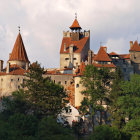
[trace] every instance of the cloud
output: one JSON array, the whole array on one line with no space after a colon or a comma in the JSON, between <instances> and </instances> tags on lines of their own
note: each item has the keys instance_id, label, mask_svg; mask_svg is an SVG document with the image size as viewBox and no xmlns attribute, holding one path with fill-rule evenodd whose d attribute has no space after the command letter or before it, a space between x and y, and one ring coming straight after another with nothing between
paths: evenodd
<instances>
[{"instance_id":1,"label":"cloud","mask_svg":"<svg viewBox=\"0 0 140 140\"><path fill-rule=\"evenodd\" d=\"M31 62L38 60L44 67L59 67L59 52L62 38L63 30L68 30L74 19L75 13L76 11L78 15L78 19L79 23L83 29L90 30L91 36L91 41L90 45L92 50L96 53L100 46L100 42L108 42L104 44L108 46L108 51L115 51L118 53L128 53L130 40L135 40L139 37L140 33L140 25L139 27L140 18L139 14L140 10L139 5L140 5L140 1L136 0L87 0L50 0L11 0L13 1L5 0L0 0L1 4L0 5L0 33L0 45L1 59L8 60L9 53L11 52L18 33L18 29L17 26L20 25L21 27L21 32L28 56Z\"/></svg>"}]
</instances>

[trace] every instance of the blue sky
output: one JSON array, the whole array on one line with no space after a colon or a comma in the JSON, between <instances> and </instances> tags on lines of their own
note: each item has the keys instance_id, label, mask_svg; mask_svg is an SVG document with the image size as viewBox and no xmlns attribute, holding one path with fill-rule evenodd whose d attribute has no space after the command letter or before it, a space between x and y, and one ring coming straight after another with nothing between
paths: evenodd
<instances>
[{"instance_id":1,"label":"blue sky","mask_svg":"<svg viewBox=\"0 0 140 140\"><path fill-rule=\"evenodd\" d=\"M100 46L100 42L108 48L108 52L114 51L117 53L129 53L129 41L140 40L140 7L139 9L140 1L138 0L0 0L0 59L4 60L5 65L11 52L18 34L18 26L21 25L21 32L24 43L30 62L38 61L46 68L50 68L59 67L59 53L62 39L63 31L67 31L72 23L75 16L75 12L77 12L78 18L79 23L83 30L90 30L91 35L90 42L90 47L96 54Z\"/></svg>"}]
</instances>

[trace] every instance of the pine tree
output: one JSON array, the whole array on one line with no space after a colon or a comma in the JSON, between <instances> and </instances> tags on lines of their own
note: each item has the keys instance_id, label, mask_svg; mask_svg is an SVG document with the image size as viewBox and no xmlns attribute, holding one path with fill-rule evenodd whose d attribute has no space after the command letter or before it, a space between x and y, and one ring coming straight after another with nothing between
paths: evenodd
<instances>
[{"instance_id":1,"label":"pine tree","mask_svg":"<svg viewBox=\"0 0 140 140\"><path fill-rule=\"evenodd\" d=\"M39 65L37 61L30 66L29 71L26 75L27 78L24 84L22 85L24 86L26 90L24 91L26 95L26 99L31 106L31 110L36 114L41 115L57 115L65 105L65 99L67 96L62 86L58 84L54 84L51 80L50 78L45 78L43 77L44 71L44 69L40 67L40 63Z\"/></svg>"}]
</instances>

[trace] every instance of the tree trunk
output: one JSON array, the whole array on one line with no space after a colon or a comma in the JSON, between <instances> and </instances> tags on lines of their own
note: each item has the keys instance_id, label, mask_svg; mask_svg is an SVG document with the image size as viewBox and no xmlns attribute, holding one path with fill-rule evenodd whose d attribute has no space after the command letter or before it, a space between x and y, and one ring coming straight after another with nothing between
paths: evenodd
<instances>
[{"instance_id":1,"label":"tree trunk","mask_svg":"<svg viewBox=\"0 0 140 140\"><path fill-rule=\"evenodd\" d=\"M92 115L92 129L94 133L94 125L95 127L94 120L94 115Z\"/></svg>"},{"instance_id":2,"label":"tree trunk","mask_svg":"<svg viewBox=\"0 0 140 140\"><path fill-rule=\"evenodd\" d=\"M102 121L103 117L102 110L100 112L100 120L99 125L102 125ZM100 104L102 107L102 101L101 99Z\"/></svg>"}]
</instances>

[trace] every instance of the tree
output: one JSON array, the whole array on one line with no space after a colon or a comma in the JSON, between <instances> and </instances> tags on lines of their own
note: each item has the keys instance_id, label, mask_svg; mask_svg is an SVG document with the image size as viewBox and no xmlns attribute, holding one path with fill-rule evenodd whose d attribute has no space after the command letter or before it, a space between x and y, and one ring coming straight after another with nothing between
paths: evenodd
<instances>
[{"instance_id":1,"label":"tree","mask_svg":"<svg viewBox=\"0 0 140 140\"><path fill-rule=\"evenodd\" d=\"M133 119L138 119L140 115L140 75L135 74L130 76L130 81L121 81L118 85L119 90L117 90L116 95L115 94L114 99L115 101L110 104L111 115L112 119L113 119L112 124L116 126L120 129L123 129L128 121L132 120Z\"/></svg>"},{"instance_id":2,"label":"tree","mask_svg":"<svg viewBox=\"0 0 140 140\"><path fill-rule=\"evenodd\" d=\"M39 66L41 65L36 62L30 66L29 71L26 75L27 78L24 84L23 85L26 89L24 92L26 96L25 96L27 101L31 108L30 108L35 114L42 115L57 115L65 105L66 101L65 99L67 96L62 86L58 84L54 84L51 80L50 78L45 78L43 77L44 71L44 69Z\"/></svg>"},{"instance_id":3,"label":"tree","mask_svg":"<svg viewBox=\"0 0 140 140\"><path fill-rule=\"evenodd\" d=\"M110 127L107 125L103 125L101 126L96 126L94 132L94 133L89 136L89 140L121 140L122 138L120 131L116 128L114 127Z\"/></svg>"},{"instance_id":4,"label":"tree","mask_svg":"<svg viewBox=\"0 0 140 140\"><path fill-rule=\"evenodd\" d=\"M130 135L131 139L134 140L139 140L140 138L140 119L135 119L137 120L133 119L129 121L123 129L123 132L127 134L128 135Z\"/></svg>"},{"instance_id":5,"label":"tree","mask_svg":"<svg viewBox=\"0 0 140 140\"><path fill-rule=\"evenodd\" d=\"M108 96L108 106L109 104L108 109L109 113L111 114L110 119L111 120L116 120L112 122L114 123L113 124L119 128L121 128L121 125L122 127L124 121L122 117L119 113L116 113L119 108L116 103L117 100L120 95L121 97L121 88L120 86L121 84L124 80L122 73L120 68L117 68L115 72L112 80L111 91L109 95Z\"/></svg>"},{"instance_id":6,"label":"tree","mask_svg":"<svg viewBox=\"0 0 140 140\"><path fill-rule=\"evenodd\" d=\"M81 93L85 95L85 97L81 103L81 108L80 106L81 111L85 114L90 112L92 116L92 120L93 126L94 128L94 115L96 111L100 111L100 119L99 123L101 126L102 122L102 111L104 111L103 104L103 102L105 102L109 93L110 81L112 77L112 74L109 69L105 68L101 68L99 69L93 66L93 65L89 65L85 67L85 70L81 81L85 89L85 90Z\"/></svg>"},{"instance_id":7,"label":"tree","mask_svg":"<svg viewBox=\"0 0 140 140\"><path fill-rule=\"evenodd\" d=\"M49 78L44 78L43 75L44 71L37 62L32 65L31 66L28 73L26 74L27 78L24 84L22 85L27 89L25 90L19 90L14 92L11 97L3 97L2 102L3 106L3 110L0 113L0 139L3 140L38 140L38 139L42 140L57 139L55 140L75 139L74 134L70 129L65 128L56 122L56 115L60 112L62 107L64 107L66 94L61 86L53 83Z\"/></svg>"}]
</instances>

